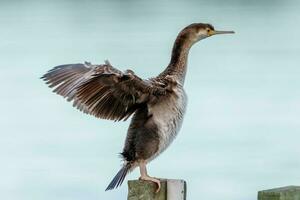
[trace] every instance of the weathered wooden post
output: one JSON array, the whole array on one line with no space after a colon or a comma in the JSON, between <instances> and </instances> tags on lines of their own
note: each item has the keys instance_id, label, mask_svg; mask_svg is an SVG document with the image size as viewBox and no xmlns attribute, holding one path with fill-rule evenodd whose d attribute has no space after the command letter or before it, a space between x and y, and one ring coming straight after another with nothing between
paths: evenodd
<instances>
[{"instance_id":1,"label":"weathered wooden post","mask_svg":"<svg viewBox=\"0 0 300 200\"><path fill-rule=\"evenodd\" d=\"M300 186L286 186L288 187L284 187L267 190L259 191L258 194L258 200L300 200Z\"/></svg>"},{"instance_id":2,"label":"weathered wooden post","mask_svg":"<svg viewBox=\"0 0 300 200\"><path fill-rule=\"evenodd\" d=\"M161 190L157 193L155 193L157 186L156 184L148 181L132 180L128 181L128 200L186 200L186 183L184 180L164 179L166 180L161 180Z\"/></svg>"}]
</instances>

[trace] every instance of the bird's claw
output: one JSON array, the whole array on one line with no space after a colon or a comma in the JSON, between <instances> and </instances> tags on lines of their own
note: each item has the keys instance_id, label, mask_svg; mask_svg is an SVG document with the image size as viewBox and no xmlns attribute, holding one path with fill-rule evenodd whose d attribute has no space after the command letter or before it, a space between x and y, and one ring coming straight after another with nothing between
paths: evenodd
<instances>
[{"instance_id":1,"label":"bird's claw","mask_svg":"<svg viewBox=\"0 0 300 200\"><path fill-rule=\"evenodd\" d=\"M161 187L160 180L149 176L142 176L138 179L140 180L149 181L156 183L158 187L156 191L154 192L158 193L160 191Z\"/></svg>"}]
</instances>

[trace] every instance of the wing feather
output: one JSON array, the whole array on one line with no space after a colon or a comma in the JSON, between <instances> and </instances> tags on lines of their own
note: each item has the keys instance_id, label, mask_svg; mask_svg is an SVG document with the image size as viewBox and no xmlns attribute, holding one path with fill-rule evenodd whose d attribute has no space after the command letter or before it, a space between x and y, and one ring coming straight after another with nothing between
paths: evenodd
<instances>
[{"instance_id":1,"label":"wing feather","mask_svg":"<svg viewBox=\"0 0 300 200\"><path fill-rule=\"evenodd\" d=\"M166 89L158 84L154 84L150 81L141 79L130 70L123 72L115 68L107 61L102 65L93 65L89 63L79 64L81 63L74 64L62 65L55 67L47 72L42 78L54 92L64 97L69 101L73 101L73 106L85 113L93 115L99 118L114 120L125 120L129 118L141 104L145 103L151 99L166 93Z\"/></svg>"}]
</instances>

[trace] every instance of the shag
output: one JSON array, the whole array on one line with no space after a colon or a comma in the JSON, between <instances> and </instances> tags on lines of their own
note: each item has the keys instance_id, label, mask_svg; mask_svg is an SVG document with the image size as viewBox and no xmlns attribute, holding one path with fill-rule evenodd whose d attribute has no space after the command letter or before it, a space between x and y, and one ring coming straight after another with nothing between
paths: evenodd
<instances>
[{"instance_id":1,"label":"shag","mask_svg":"<svg viewBox=\"0 0 300 200\"><path fill-rule=\"evenodd\" d=\"M53 68L41 77L49 86L56 93L67 99L67 101L73 102L73 106L86 113L94 116L98 118L117 121L126 120L132 116L125 143L122 153L123 163L122 167L105 190L110 190L119 187L128 173L137 167L140 169L140 180L151 181L157 183L157 191L160 191L160 180L149 176L147 172L146 165L164 151L175 138L181 126L186 108L187 97L183 88L187 67L188 54L191 47L197 42L208 37L219 34L235 33L232 31L216 31L212 25L203 23L194 23L184 28L178 35L173 46L170 62L166 69L156 77L147 79L143 79L139 77L131 70L127 70L122 72L114 67L107 61L103 64L97 65L86 62L84 63L60 65Z\"/></svg>"}]
</instances>

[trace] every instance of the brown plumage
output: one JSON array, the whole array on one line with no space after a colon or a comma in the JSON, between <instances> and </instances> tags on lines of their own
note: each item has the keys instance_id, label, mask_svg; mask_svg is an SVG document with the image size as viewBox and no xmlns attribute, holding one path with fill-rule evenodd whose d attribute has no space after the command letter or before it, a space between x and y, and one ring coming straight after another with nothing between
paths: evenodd
<instances>
[{"instance_id":1,"label":"brown plumage","mask_svg":"<svg viewBox=\"0 0 300 200\"><path fill-rule=\"evenodd\" d=\"M227 33L234 33L229 31L215 31L213 27L209 24L196 23L188 26L181 31L177 37L174 44L170 63L164 71L156 77L148 79L142 79L135 75L133 71L129 70L122 72L115 68L107 61L101 65L92 65L92 63L60 65L47 72L42 78L52 88L54 92L73 102L73 106L86 113L102 119L106 119L118 121L122 120L126 120L133 115L127 134L124 148L121 154L124 160L124 164L121 170L117 174L109 185L106 190L112 189L121 185L128 172L139 166L141 174L141 179L156 182L159 190L160 186L159 180L148 176L145 165L166 149L176 136L181 126L186 106L186 96L183 88L187 65L187 61L189 50L193 44L202 39L216 34Z\"/></svg>"}]
</instances>

